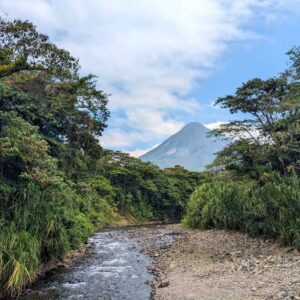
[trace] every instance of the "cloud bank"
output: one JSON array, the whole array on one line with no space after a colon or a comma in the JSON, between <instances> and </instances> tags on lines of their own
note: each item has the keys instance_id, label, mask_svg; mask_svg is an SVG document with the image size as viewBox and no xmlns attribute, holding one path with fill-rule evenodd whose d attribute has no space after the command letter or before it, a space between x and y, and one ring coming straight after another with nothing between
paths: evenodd
<instances>
[{"instance_id":1,"label":"cloud bank","mask_svg":"<svg viewBox=\"0 0 300 300\"><path fill-rule=\"evenodd\" d=\"M275 0L174 0L170 1L152 0L84 0L1 0L1 8L11 18L28 19L38 25L38 29L46 33L62 47L66 48L75 56L80 58L83 73L90 72L99 75L99 86L106 92L111 94L109 106L112 116L109 127L101 139L103 146L124 150L133 150L139 148L142 143L150 145L179 130L184 125L182 113L194 113L201 110L207 103L193 97L193 91L201 81L211 74L218 66L222 58L233 42L262 38L258 33L248 30L249 23L255 16L270 22L278 17L278 10L288 9L300 3L298 0L287 1Z\"/></svg>"}]
</instances>

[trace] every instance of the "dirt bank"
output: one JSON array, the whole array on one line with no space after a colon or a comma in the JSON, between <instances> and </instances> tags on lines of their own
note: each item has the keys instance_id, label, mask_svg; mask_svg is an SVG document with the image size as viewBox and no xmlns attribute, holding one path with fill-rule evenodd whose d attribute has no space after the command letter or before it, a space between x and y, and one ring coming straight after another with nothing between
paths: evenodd
<instances>
[{"instance_id":1,"label":"dirt bank","mask_svg":"<svg viewBox=\"0 0 300 300\"><path fill-rule=\"evenodd\" d=\"M209 299L244 299L300 299L300 254L293 249L281 247L271 241L259 239L253 239L246 235L239 233L213 230L203 231L193 231L184 229L179 225L169 225L165 226L142 227L138 229L129 229L131 236L137 239L143 250L153 257L153 263L148 269L156 275L155 281L149 283L154 287L154 299L160 300Z\"/></svg>"}]
</instances>

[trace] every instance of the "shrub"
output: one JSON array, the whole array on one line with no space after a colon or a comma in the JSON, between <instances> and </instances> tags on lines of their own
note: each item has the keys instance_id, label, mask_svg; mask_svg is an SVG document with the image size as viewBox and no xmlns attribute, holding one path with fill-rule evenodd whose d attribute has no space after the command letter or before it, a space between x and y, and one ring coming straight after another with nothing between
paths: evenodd
<instances>
[{"instance_id":1,"label":"shrub","mask_svg":"<svg viewBox=\"0 0 300 300\"><path fill-rule=\"evenodd\" d=\"M92 225L91 223L83 213L78 212L70 210L65 210L64 213L63 220L63 224L66 229L68 239L71 249L75 249L77 248L85 242L91 233L92 231Z\"/></svg>"},{"instance_id":2,"label":"shrub","mask_svg":"<svg viewBox=\"0 0 300 300\"><path fill-rule=\"evenodd\" d=\"M282 177L275 173L273 173L268 182L258 183L251 187L242 182L228 183L221 182L211 183L207 183L198 188L191 196L187 206L186 212L183 223L192 228L221 228L244 231L254 235L264 235L278 240L284 244L294 246L300 250L300 181L298 176L294 174L289 177Z\"/></svg>"}]
</instances>

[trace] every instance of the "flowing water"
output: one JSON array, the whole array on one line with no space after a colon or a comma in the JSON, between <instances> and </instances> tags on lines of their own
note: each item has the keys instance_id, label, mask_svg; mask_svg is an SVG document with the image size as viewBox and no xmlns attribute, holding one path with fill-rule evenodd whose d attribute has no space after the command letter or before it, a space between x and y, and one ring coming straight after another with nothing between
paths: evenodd
<instances>
[{"instance_id":1,"label":"flowing water","mask_svg":"<svg viewBox=\"0 0 300 300\"><path fill-rule=\"evenodd\" d=\"M116 230L107 230L95 234L89 239L90 251L89 256L84 258L79 262L70 268L62 270L58 270L52 274L40 280L30 289L25 291L21 298L23 300L41 300L72 299L87 299L92 300L96 299L111 300L146 300L150 298L151 288L145 282L153 277L147 272L147 267L150 263L150 258L141 253L135 240L128 237L126 229L118 229Z\"/></svg>"}]
</instances>

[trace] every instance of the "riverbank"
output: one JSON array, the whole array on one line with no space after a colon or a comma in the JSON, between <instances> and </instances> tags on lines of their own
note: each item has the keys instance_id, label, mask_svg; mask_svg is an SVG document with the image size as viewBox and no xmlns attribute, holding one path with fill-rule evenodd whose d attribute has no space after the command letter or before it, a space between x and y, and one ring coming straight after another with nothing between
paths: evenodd
<instances>
[{"instance_id":1,"label":"riverbank","mask_svg":"<svg viewBox=\"0 0 300 300\"><path fill-rule=\"evenodd\" d=\"M188 230L178 224L166 225L147 225L129 226L104 230L92 236L86 250L76 257L70 260L72 263L57 271L48 278L41 282L37 282L33 298L27 297L23 299L55 299L59 296L73 296L74 292L91 299L107 295L108 299L126 299L145 300L151 295L151 299L160 300L173 300L248 299L283 300L300 299L300 253L291 248L284 248L269 240L253 239L244 234L219 230ZM136 292L143 291L142 295ZM154 274L152 278L149 273ZM152 291L147 286L152 287Z\"/></svg>"},{"instance_id":2,"label":"riverbank","mask_svg":"<svg viewBox=\"0 0 300 300\"><path fill-rule=\"evenodd\" d=\"M154 289L153 298L158 300L211 299L263 299L267 300L276 299L300 299L300 254L292 248L281 247L270 240L254 239L244 234L220 230L194 231L185 229L180 225L167 225L163 226L146 227L137 229L129 229L129 236L136 239L141 246L144 252L151 256L153 261L148 269L157 277L149 283Z\"/></svg>"}]
</instances>

